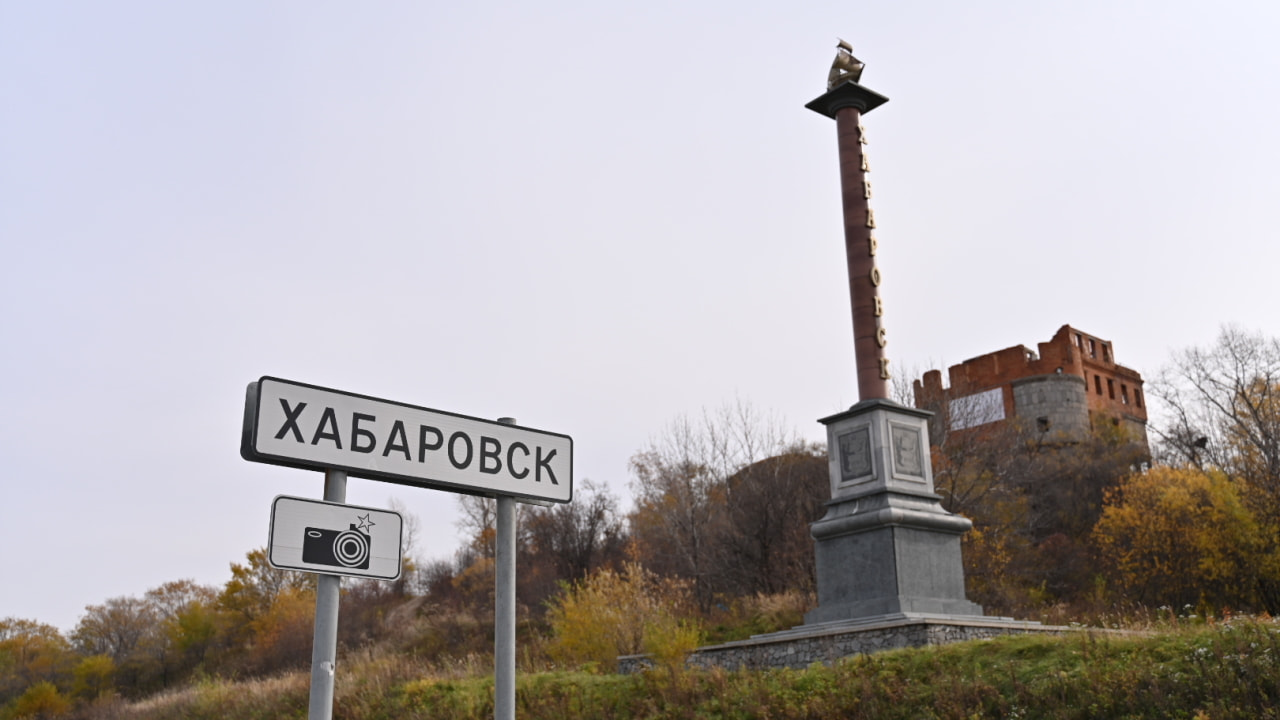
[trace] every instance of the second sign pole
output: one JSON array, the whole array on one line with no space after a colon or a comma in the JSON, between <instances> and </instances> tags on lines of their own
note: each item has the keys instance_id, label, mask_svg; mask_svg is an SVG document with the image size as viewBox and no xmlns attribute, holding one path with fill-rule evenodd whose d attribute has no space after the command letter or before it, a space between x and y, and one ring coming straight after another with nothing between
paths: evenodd
<instances>
[{"instance_id":1,"label":"second sign pole","mask_svg":"<svg viewBox=\"0 0 1280 720\"><path fill-rule=\"evenodd\" d=\"M515 720L515 684L516 662L515 643L516 621L516 570L515 566L516 538L515 499L507 494L496 497L496 535L495 562L495 720ZM516 424L515 418L500 418L498 422L509 425Z\"/></svg>"}]
</instances>

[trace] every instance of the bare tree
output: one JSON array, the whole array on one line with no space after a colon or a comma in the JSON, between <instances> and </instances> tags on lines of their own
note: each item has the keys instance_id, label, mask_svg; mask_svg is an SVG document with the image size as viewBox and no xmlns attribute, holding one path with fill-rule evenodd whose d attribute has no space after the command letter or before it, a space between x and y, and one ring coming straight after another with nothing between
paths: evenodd
<instances>
[{"instance_id":1,"label":"bare tree","mask_svg":"<svg viewBox=\"0 0 1280 720\"><path fill-rule=\"evenodd\" d=\"M420 522L417 515L409 511L406 505L398 498L391 496L388 501L389 508L400 515L402 519L401 553L403 558L401 575L392 585L393 595L403 596L407 593L418 591L421 585L419 575L422 564L417 555L417 547L420 531Z\"/></svg>"},{"instance_id":2,"label":"bare tree","mask_svg":"<svg viewBox=\"0 0 1280 720\"><path fill-rule=\"evenodd\" d=\"M518 549L520 572L517 576L517 598L528 608L539 610L545 606L545 601L557 592L564 583L579 581L599 568L617 566L624 558L627 535L617 507L617 498L605 487L584 479L575 489L573 502L543 506L526 506L519 515Z\"/></svg>"},{"instance_id":3,"label":"bare tree","mask_svg":"<svg viewBox=\"0 0 1280 720\"><path fill-rule=\"evenodd\" d=\"M171 621L195 603L212 603L217 599L218 590L211 586L201 585L190 579L184 579L165 583L146 592L145 599L152 607L161 621Z\"/></svg>"},{"instance_id":4,"label":"bare tree","mask_svg":"<svg viewBox=\"0 0 1280 720\"><path fill-rule=\"evenodd\" d=\"M791 589L811 591L815 586L813 541L808 527L822 516L829 496L829 473L825 446L814 444L790 446L780 453L748 465L725 480L725 521L718 526L714 547L724 587L737 594L778 593Z\"/></svg>"},{"instance_id":5,"label":"bare tree","mask_svg":"<svg viewBox=\"0 0 1280 720\"><path fill-rule=\"evenodd\" d=\"M621 559L625 533L617 508L617 498L606 488L584 479L575 489L575 501L546 507L531 507L524 514L520 533L522 548L541 564L552 567L557 580L578 581L597 567Z\"/></svg>"},{"instance_id":6,"label":"bare tree","mask_svg":"<svg viewBox=\"0 0 1280 720\"><path fill-rule=\"evenodd\" d=\"M664 437L631 458L632 484L635 506L630 519L631 531L648 565L659 574L684 576L693 579L700 599L708 596L706 576L711 566L707 546L715 513L714 495L718 490L708 441L686 418L682 417L671 423Z\"/></svg>"},{"instance_id":7,"label":"bare tree","mask_svg":"<svg viewBox=\"0 0 1280 720\"><path fill-rule=\"evenodd\" d=\"M494 559L496 551L496 531L497 507L495 499L476 495L462 494L458 496L458 507L461 514L457 525L468 545L472 549L482 558Z\"/></svg>"},{"instance_id":8,"label":"bare tree","mask_svg":"<svg viewBox=\"0 0 1280 720\"><path fill-rule=\"evenodd\" d=\"M746 485L727 481L749 465L798 447L798 443L775 418L765 416L746 403L739 401L713 412L705 411L697 421L681 415L650 445L631 459L635 507L629 518L632 537L644 563L660 574L692 579L698 603L708 608L715 593L724 589L725 539L733 537L732 523L748 521L730 511L737 495L745 492Z\"/></svg>"},{"instance_id":9,"label":"bare tree","mask_svg":"<svg viewBox=\"0 0 1280 720\"><path fill-rule=\"evenodd\" d=\"M417 515L409 511L405 503L396 497L392 496L388 500L389 508L400 515L403 519L401 544L403 557L412 558L416 557L417 547L420 531L420 522Z\"/></svg>"},{"instance_id":10,"label":"bare tree","mask_svg":"<svg viewBox=\"0 0 1280 720\"><path fill-rule=\"evenodd\" d=\"M89 605L72 633L72 639L79 648L88 654L107 654L119 665L133 654L145 637L152 629L157 620L155 609L145 600L129 596L108 599L101 605Z\"/></svg>"},{"instance_id":11,"label":"bare tree","mask_svg":"<svg viewBox=\"0 0 1280 720\"><path fill-rule=\"evenodd\" d=\"M1280 340L1225 325L1213 346L1203 348L1194 347L1180 351L1147 391L1159 400L1165 419L1152 428L1159 439L1162 456L1204 468L1206 464L1220 468L1251 486L1272 517L1280 508Z\"/></svg>"}]
</instances>

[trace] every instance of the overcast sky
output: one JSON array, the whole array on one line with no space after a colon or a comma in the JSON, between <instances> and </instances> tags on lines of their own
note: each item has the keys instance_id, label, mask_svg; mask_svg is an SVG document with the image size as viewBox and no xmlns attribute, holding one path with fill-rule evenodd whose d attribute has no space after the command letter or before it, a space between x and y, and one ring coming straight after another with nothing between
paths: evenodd
<instances>
[{"instance_id":1,"label":"overcast sky","mask_svg":"<svg viewBox=\"0 0 1280 720\"><path fill-rule=\"evenodd\" d=\"M866 117L891 360L898 372L948 364L1008 346L1046 341L1066 322L1113 342L1117 360L1152 378L1172 349L1211 342L1223 322L1278 336L1276 198L1280 195L1279 4L1114 1L824 2L78 2L0 0L0 458L3 462L1 613L72 628L86 605L184 577L221 586L232 562L265 543L272 497L322 494L320 473L247 463L237 454L245 385L267 374L482 418L513 416L523 425L573 436L575 473L626 493L629 457L675 417L741 399L781 416L804 437L821 439L820 418L857 402L844 262L834 122L803 107L823 91L837 35L867 64L862 83L892 100ZM448 558L459 544L455 495L352 479L348 502L383 507L394 495L422 520L422 556Z\"/></svg>"}]
</instances>

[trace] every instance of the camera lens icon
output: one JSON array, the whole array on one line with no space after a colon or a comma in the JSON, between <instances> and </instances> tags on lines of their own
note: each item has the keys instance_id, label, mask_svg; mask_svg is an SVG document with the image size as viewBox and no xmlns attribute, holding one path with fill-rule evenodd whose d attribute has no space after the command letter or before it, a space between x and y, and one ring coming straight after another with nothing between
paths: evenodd
<instances>
[{"instance_id":1,"label":"camera lens icon","mask_svg":"<svg viewBox=\"0 0 1280 720\"><path fill-rule=\"evenodd\" d=\"M368 536L353 530L349 530L338 535L333 544L334 554L339 563L347 567L368 567L369 541Z\"/></svg>"},{"instance_id":2,"label":"camera lens icon","mask_svg":"<svg viewBox=\"0 0 1280 720\"><path fill-rule=\"evenodd\" d=\"M356 529L354 524L344 531L310 527L305 528L303 542L303 561L307 563L357 569L369 569L370 537Z\"/></svg>"}]
</instances>

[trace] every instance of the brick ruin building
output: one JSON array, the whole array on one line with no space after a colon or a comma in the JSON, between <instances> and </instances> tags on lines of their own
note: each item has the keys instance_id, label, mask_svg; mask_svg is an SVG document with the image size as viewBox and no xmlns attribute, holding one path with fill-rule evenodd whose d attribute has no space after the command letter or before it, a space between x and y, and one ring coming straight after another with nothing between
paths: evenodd
<instances>
[{"instance_id":1,"label":"brick ruin building","mask_svg":"<svg viewBox=\"0 0 1280 720\"><path fill-rule=\"evenodd\" d=\"M1113 344L1064 324L1048 342L1039 343L1035 352L1021 344L974 358L948 368L949 387L944 387L941 371L931 370L913 384L916 407L936 412L930 434L937 443L946 431L961 431L1015 420L1044 434L1047 441L1067 443L1082 440L1102 421L1122 427L1133 440L1146 446L1147 411L1139 372L1116 363Z\"/></svg>"}]
</instances>

